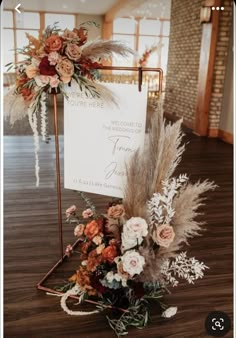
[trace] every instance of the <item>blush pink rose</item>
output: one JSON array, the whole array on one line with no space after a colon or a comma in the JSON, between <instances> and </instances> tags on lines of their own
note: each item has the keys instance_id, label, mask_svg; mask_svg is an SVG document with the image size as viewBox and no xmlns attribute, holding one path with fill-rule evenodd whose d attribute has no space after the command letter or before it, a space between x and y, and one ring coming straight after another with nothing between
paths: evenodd
<instances>
[{"instance_id":1,"label":"blush pink rose","mask_svg":"<svg viewBox=\"0 0 236 338\"><path fill-rule=\"evenodd\" d=\"M175 237L175 233L174 232L173 227L167 224L163 224L158 226L157 226L156 230L153 232L152 237L155 242L159 245L163 247L168 248L173 241Z\"/></svg>"},{"instance_id":2,"label":"blush pink rose","mask_svg":"<svg viewBox=\"0 0 236 338\"><path fill-rule=\"evenodd\" d=\"M85 220L86 219L93 216L93 211L89 208L85 210L82 212L82 215Z\"/></svg>"},{"instance_id":3,"label":"blush pink rose","mask_svg":"<svg viewBox=\"0 0 236 338\"><path fill-rule=\"evenodd\" d=\"M73 205L69 207L66 211L67 218L69 216L77 210L75 209L77 209L75 205Z\"/></svg>"}]
</instances>

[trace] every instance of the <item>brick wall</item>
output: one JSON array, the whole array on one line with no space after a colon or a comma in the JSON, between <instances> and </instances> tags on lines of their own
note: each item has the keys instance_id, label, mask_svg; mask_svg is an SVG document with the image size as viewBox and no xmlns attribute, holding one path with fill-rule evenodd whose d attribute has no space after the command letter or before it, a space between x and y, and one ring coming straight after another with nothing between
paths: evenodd
<instances>
[{"instance_id":1,"label":"brick wall","mask_svg":"<svg viewBox=\"0 0 236 338\"><path fill-rule=\"evenodd\" d=\"M220 12L220 18L218 35L214 68L213 81L211 99L209 115L209 126L210 130L209 132L211 136L215 136L216 131L219 127L220 121L220 117L222 110L223 97L224 89L224 84L225 78L228 52L230 35L230 31L232 23L232 1L228 0L222 0L222 6L224 6L224 10Z\"/></svg>"},{"instance_id":2,"label":"brick wall","mask_svg":"<svg viewBox=\"0 0 236 338\"><path fill-rule=\"evenodd\" d=\"M206 2L203 0L196 0L192 1L186 0L172 0L171 17L171 24L169 46L169 51L167 73L165 102L164 103L164 111L174 117L183 117L188 126L193 127L195 119L197 92L199 63L201 43L202 27L200 23L200 8ZM230 33L230 29L232 22L232 7L233 2L230 0L222 0L221 6L224 6L224 10L220 12L220 17L215 60L211 100L209 114L209 136L217 136L222 108L224 85Z\"/></svg>"},{"instance_id":3,"label":"brick wall","mask_svg":"<svg viewBox=\"0 0 236 338\"><path fill-rule=\"evenodd\" d=\"M184 118L191 125L194 121L196 106L198 74L202 28L200 24L200 11L202 0L172 0L171 15L171 22L169 48L165 98L164 105L164 111L171 115Z\"/></svg>"}]
</instances>

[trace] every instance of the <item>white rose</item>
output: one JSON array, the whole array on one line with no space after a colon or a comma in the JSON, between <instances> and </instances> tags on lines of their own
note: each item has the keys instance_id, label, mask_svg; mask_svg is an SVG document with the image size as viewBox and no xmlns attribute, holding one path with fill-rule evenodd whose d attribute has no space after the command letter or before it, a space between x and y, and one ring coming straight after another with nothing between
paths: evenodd
<instances>
[{"instance_id":1,"label":"white rose","mask_svg":"<svg viewBox=\"0 0 236 338\"><path fill-rule=\"evenodd\" d=\"M123 270L126 272L132 277L136 274L140 274L143 270L143 266L145 265L145 261L144 257L134 250L129 250L131 251L127 251L121 258L121 259L123 266Z\"/></svg>"},{"instance_id":2,"label":"white rose","mask_svg":"<svg viewBox=\"0 0 236 338\"><path fill-rule=\"evenodd\" d=\"M165 318L170 318L174 316L177 312L178 308L176 307L170 307L168 308L163 312L161 316Z\"/></svg>"},{"instance_id":3,"label":"white rose","mask_svg":"<svg viewBox=\"0 0 236 338\"><path fill-rule=\"evenodd\" d=\"M126 250L136 246L137 244L141 244L143 240L143 237L147 236L148 232L148 226L146 222L143 218L137 217L132 217L125 223L123 227L122 240L122 245L124 250Z\"/></svg>"}]
</instances>

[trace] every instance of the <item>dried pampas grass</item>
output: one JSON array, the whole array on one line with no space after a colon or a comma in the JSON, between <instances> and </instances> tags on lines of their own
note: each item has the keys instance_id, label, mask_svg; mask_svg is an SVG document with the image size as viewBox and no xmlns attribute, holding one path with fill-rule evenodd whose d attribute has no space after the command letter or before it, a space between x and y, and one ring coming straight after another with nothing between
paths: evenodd
<instances>
[{"instance_id":1,"label":"dried pampas grass","mask_svg":"<svg viewBox=\"0 0 236 338\"><path fill-rule=\"evenodd\" d=\"M82 52L82 56L86 58L95 59L106 59L112 57L114 53L115 54L124 57L128 56L130 54L134 54L134 51L123 43L118 41L107 40L96 40L87 44L83 47Z\"/></svg>"},{"instance_id":2,"label":"dried pampas grass","mask_svg":"<svg viewBox=\"0 0 236 338\"><path fill-rule=\"evenodd\" d=\"M29 104L27 104L23 97L24 96L18 95L15 93L15 86L12 86L9 90L4 96L3 103L4 114L4 118L9 121L12 126L17 120L20 120L27 116L27 111Z\"/></svg>"},{"instance_id":3,"label":"dried pampas grass","mask_svg":"<svg viewBox=\"0 0 236 338\"><path fill-rule=\"evenodd\" d=\"M168 179L173 173L180 160L185 147L181 142L184 134L181 131L181 120L172 125L170 124L165 125L162 109L155 111L151 123L151 129L148 135L148 138L143 150L139 150L134 154L133 158L127 166L126 171L129 184L125 187L124 200L124 204L127 215L130 217L136 216L145 217L146 203L152 196L156 192L161 191L162 185L161 186L162 181Z\"/></svg>"},{"instance_id":4,"label":"dried pampas grass","mask_svg":"<svg viewBox=\"0 0 236 338\"><path fill-rule=\"evenodd\" d=\"M136 151L126 168L127 174L127 182L123 202L127 217L144 217L150 225L150 216L148 210L147 203L153 196L153 194L158 193L162 194L164 187L173 174L181 159L185 146L182 142L183 136L181 129L182 119L173 124L167 124L163 117L163 111L155 111L151 123L151 129L146 143L142 150ZM175 195L171 203L174 213L170 223L173 228L175 235L174 241L167 247L157 245L152 238L152 228L149 229L149 234L145 239L145 244L139 247L140 254L144 257L146 262L144 270L139 279L141 281L155 281L159 279L162 265L168 258L175 257L184 244L188 244L188 239L199 235L203 222L196 220L196 217L201 214L198 210L202 206L205 199L202 195L208 191L213 190L217 187L213 182L205 181L193 184L189 182L186 175L182 175L185 179L179 191Z\"/></svg>"}]
</instances>

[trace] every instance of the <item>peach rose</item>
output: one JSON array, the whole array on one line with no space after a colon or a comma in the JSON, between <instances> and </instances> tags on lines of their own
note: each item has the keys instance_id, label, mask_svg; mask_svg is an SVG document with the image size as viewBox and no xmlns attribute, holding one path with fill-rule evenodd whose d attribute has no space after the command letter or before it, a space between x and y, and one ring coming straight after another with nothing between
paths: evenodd
<instances>
[{"instance_id":1,"label":"peach rose","mask_svg":"<svg viewBox=\"0 0 236 338\"><path fill-rule=\"evenodd\" d=\"M61 49L63 44L62 41L62 39L57 35L52 35L46 40L45 45L45 51L48 53L57 51Z\"/></svg>"},{"instance_id":2,"label":"peach rose","mask_svg":"<svg viewBox=\"0 0 236 338\"><path fill-rule=\"evenodd\" d=\"M76 237L80 237L82 236L84 232L85 226L84 224L80 224L76 226L74 230L74 234Z\"/></svg>"},{"instance_id":3,"label":"peach rose","mask_svg":"<svg viewBox=\"0 0 236 338\"><path fill-rule=\"evenodd\" d=\"M113 263L116 256L117 258L118 254L116 246L109 246L105 248L102 252L102 254L105 260L107 260L109 263Z\"/></svg>"},{"instance_id":4,"label":"peach rose","mask_svg":"<svg viewBox=\"0 0 236 338\"><path fill-rule=\"evenodd\" d=\"M59 54L56 52L51 52L50 54L49 52L48 58L49 64L52 65L56 65L58 63L61 58L60 54Z\"/></svg>"},{"instance_id":5,"label":"peach rose","mask_svg":"<svg viewBox=\"0 0 236 338\"><path fill-rule=\"evenodd\" d=\"M66 58L62 58L58 63L56 66L56 70L60 76L61 80L65 83L69 83L71 80L71 78L74 73L74 66L72 62Z\"/></svg>"},{"instance_id":6,"label":"peach rose","mask_svg":"<svg viewBox=\"0 0 236 338\"><path fill-rule=\"evenodd\" d=\"M171 226L167 224L163 224L158 226L157 227L153 234L152 235L153 240L159 245L163 247L168 248L173 241L175 236L175 234L172 226Z\"/></svg>"},{"instance_id":7,"label":"peach rose","mask_svg":"<svg viewBox=\"0 0 236 338\"><path fill-rule=\"evenodd\" d=\"M81 52L81 48L77 45L73 43L69 43L66 48L65 53L69 59L74 61L78 61L81 56L82 50Z\"/></svg>"},{"instance_id":8,"label":"peach rose","mask_svg":"<svg viewBox=\"0 0 236 338\"><path fill-rule=\"evenodd\" d=\"M99 245L96 249L96 253L99 255L100 255L105 247L105 244L103 244Z\"/></svg>"},{"instance_id":9,"label":"peach rose","mask_svg":"<svg viewBox=\"0 0 236 338\"><path fill-rule=\"evenodd\" d=\"M112 206L110 207L107 212L107 216L110 218L118 219L119 218L123 217L125 215L125 211L123 206L122 204L118 204L114 206Z\"/></svg>"},{"instance_id":10,"label":"peach rose","mask_svg":"<svg viewBox=\"0 0 236 338\"><path fill-rule=\"evenodd\" d=\"M25 71L28 78L31 79L35 77L39 72L39 68L32 64L28 66L27 66Z\"/></svg>"},{"instance_id":11,"label":"peach rose","mask_svg":"<svg viewBox=\"0 0 236 338\"><path fill-rule=\"evenodd\" d=\"M101 229L101 228L98 223L94 220L92 221L86 225L86 227L84 231L85 234L87 238L91 240L100 233Z\"/></svg>"},{"instance_id":12,"label":"peach rose","mask_svg":"<svg viewBox=\"0 0 236 338\"><path fill-rule=\"evenodd\" d=\"M76 33L76 32L68 30L69 29L65 29L65 31L63 33L62 37L64 40L68 40L69 41L78 39L78 37Z\"/></svg>"},{"instance_id":13,"label":"peach rose","mask_svg":"<svg viewBox=\"0 0 236 338\"><path fill-rule=\"evenodd\" d=\"M92 216L93 216L93 211L89 208L85 210L82 212L82 215L85 220L86 219Z\"/></svg>"}]
</instances>

